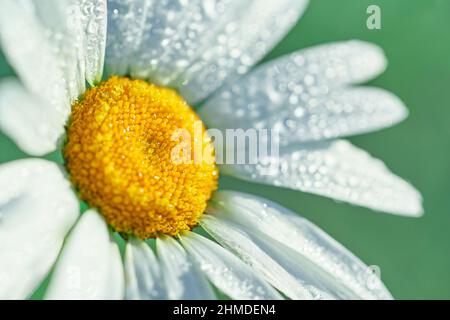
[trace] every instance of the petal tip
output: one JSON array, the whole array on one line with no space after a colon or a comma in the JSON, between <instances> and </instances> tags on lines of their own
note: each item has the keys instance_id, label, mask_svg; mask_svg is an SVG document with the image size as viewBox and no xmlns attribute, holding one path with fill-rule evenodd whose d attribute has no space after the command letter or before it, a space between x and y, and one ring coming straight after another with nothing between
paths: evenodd
<instances>
[{"instance_id":1,"label":"petal tip","mask_svg":"<svg viewBox=\"0 0 450 320\"><path fill-rule=\"evenodd\" d=\"M383 49L376 44L360 40L354 39L356 40L350 40L347 42L349 46L351 46L359 58L358 60L364 65L367 70L367 74L369 74L372 76L377 75L382 73L386 70L388 63L387 58ZM370 77L368 80L373 77Z\"/></svg>"}]
</instances>

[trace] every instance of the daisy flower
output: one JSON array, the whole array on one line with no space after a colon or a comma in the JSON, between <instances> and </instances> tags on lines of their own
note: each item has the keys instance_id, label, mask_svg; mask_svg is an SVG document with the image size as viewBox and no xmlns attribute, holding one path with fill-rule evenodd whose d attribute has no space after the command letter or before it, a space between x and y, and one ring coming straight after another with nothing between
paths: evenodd
<instances>
[{"instance_id":1,"label":"daisy flower","mask_svg":"<svg viewBox=\"0 0 450 320\"><path fill-rule=\"evenodd\" d=\"M0 165L0 298L19 299L27 298L51 272L46 299L214 299L219 292L233 299L390 299L390 293L364 263L313 224L277 204L253 195L218 189L219 172L243 179L308 192L390 213L416 217L422 213L421 196L411 185L389 172L385 165L340 137L377 130L403 120L408 113L399 98L381 89L352 86L381 74L387 64L380 48L360 41L338 42L299 51L251 69L294 25L307 5L307 0L254 1L204 0L3 0L0 15L0 42L7 58L20 79L2 79L0 87L0 128L23 150L33 157ZM192 134L199 120L205 121L200 127L200 150L215 150L205 128L270 128L279 132L280 155L258 159L258 164L217 164L213 162L174 163L170 155L178 142L171 137L178 127ZM64 165L36 158L61 149ZM265 162L273 164L276 174L264 174ZM80 199L90 207L80 215ZM117 241L126 242L122 257ZM190 106L199 106L197 114Z\"/></svg>"}]
</instances>

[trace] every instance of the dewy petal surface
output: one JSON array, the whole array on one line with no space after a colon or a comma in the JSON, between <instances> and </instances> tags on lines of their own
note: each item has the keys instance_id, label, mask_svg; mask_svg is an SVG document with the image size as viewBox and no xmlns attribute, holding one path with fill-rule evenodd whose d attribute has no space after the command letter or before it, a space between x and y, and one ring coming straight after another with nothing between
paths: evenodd
<instances>
[{"instance_id":1,"label":"dewy petal surface","mask_svg":"<svg viewBox=\"0 0 450 320\"><path fill-rule=\"evenodd\" d=\"M291 299L303 300L322 299L334 299L331 288L326 287L322 288L321 282L313 276L308 275L294 258L290 252L281 246L275 244L273 238L269 241L252 236L245 229L234 223L216 216L214 211L214 215L208 215L204 217L201 223L202 227L216 240L223 246L236 254L240 259L248 264L254 271L263 275L267 281Z\"/></svg>"},{"instance_id":2,"label":"dewy petal surface","mask_svg":"<svg viewBox=\"0 0 450 320\"><path fill-rule=\"evenodd\" d=\"M29 159L12 162L0 165L0 299L24 299L31 295L48 273L56 260L66 235L76 220L79 214L79 206L78 201L69 184L56 164L43 160Z\"/></svg>"},{"instance_id":3,"label":"dewy petal surface","mask_svg":"<svg viewBox=\"0 0 450 320\"><path fill-rule=\"evenodd\" d=\"M221 172L246 180L299 190L324 196L377 210L394 214L417 217L423 214L421 195L413 186L390 172L383 162L372 157L366 152L356 147L344 140L338 140L310 144L294 145L280 149L279 156L268 156L250 160L258 164L247 164L225 165L221 167Z\"/></svg>"},{"instance_id":4,"label":"dewy petal surface","mask_svg":"<svg viewBox=\"0 0 450 320\"><path fill-rule=\"evenodd\" d=\"M108 0L108 15L106 61L105 65L108 72L117 75L125 75L130 72L131 66L133 61L132 57L142 42L143 35L153 23L146 24L147 18L151 13L150 9L155 1L149 0Z\"/></svg>"},{"instance_id":5,"label":"dewy petal surface","mask_svg":"<svg viewBox=\"0 0 450 320\"><path fill-rule=\"evenodd\" d=\"M45 29L40 22L36 14L34 4L30 1L22 1L6 0L2 2L2 9L0 13L0 43L5 54L11 64L21 79L24 85L30 93L40 98L43 103L47 103L52 107L53 111L58 118L58 124L50 123L52 130L56 130L60 136L64 131L64 122L70 111L70 102L68 96L68 90L65 84L61 80L65 78L60 66L61 61L58 57L45 33ZM52 142L54 150L56 147L56 139ZM73 78L74 84L79 82Z\"/></svg>"},{"instance_id":6,"label":"dewy petal surface","mask_svg":"<svg viewBox=\"0 0 450 320\"><path fill-rule=\"evenodd\" d=\"M132 66L131 73L136 76L152 79L161 84L167 84L176 79L202 51L209 42L214 34L223 28L223 24L227 21L240 9L244 9L248 3L231 0L214 0L210 1L196 0L176 0L154 2L148 12L145 25L149 27L143 30L139 47L135 50L136 64Z\"/></svg>"},{"instance_id":7,"label":"dewy petal surface","mask_svg":"<svg viewBox=\"0 0 450 320\"><path fill-rule=\"evenodd\" d=\"M177 1L124 1L111 0L109 4L110 21L108 35L107 64L112 73L121 74L131 72L132 76L151 80L156 83L176 87L190 103L195 103L205 98L227 79L244 73L267 53L287 32L294 25L306 6L308 0L285 0L277 1L261 0L255 1L217 0L201 1L197 0ZM127 60L133 62L128 65Z\"/></svg>"},{"instance_id":8,"label":"dewy petal surface","mask_svg":"<svg viewBox=\"0 0 450 320\"><path fill-rule=\"evenodd\" d=\"M204 48L205 49L197 59L188 68L186 72L180 75L176 81L181 84L176 86L182 95L189 101L196 103L204 99L218 88L226 81L232 81L235 77L245 74L250 68L267 54L287 33L296 23L306 7L308 0L281 0L277 1L265 0L255 0L249 2L248 6L234 15L221 29Z\"/></svg>"},{"instance_id":9,"label":"dewy petal surface","mask_svg":"<svg viewBox=\"0 0 450 320\"><path fill-rule=\"evenodd\" d=\"M81 34L84 53L82 60L84 57L85 69L85 79L92 85L101 81L103 73L106 47L107 23L107 0L69 0L75 2L79 9L79 15L78 19L81 24L82 33Z\"/></svg>"},{"instance_id":10,"label":"dewy petal surface","mask_svg":"<svg viewBox=\"0 0 450 320\"><path fill-rule=\"evenodd\" d=\"M143 241L133 237L126 245L125 262L125 275L126 283L125 298L131 300L160 300L166 298L166 291L162 279L162 271L159 262L151 248Z\"/></svg>"},{"instance_id":11,"label":"dewy petal surface","mask_svg":"<svg viewBox=\"0 0 450 320\"><path fill-rule=\"evenodd\" d=\"M103 217L93 210L90 210L83 214L70 235L57 263L45 296L46 299L62 299L66 300L79 299L87 300L108 299L122 299L124 295L124 273L119 250L117 243L113 240Z\"/></svg>"},{"instance_id":12,"label":"dewy petal surface","mask_svg":"<svg viewBox=\"0 0 450 320\"><path fill-rule=\"evenodd\" d=\"M257 274L255 274L251 268L230 252L214 242L192 232L188 232L181 237L181 242L188 252L194 257L201 269L207 276L212 283L220 290L231 298L239 300L242 299L248 300L281 299L281 295L266 282Z\"/></svg>"},{"instance_id":13,"label":"dewy petal surface","mask_svg":"<svg viewBox=\"0 0 450 320\"><path fill-rule=\"evenodd\" d=\"M252 256L255 251L248 251L248 246L237 244L238 239L225 235L226 230L233 229L237 232L242 234L246 232L256 240L255 244L265 244L266 249L271 246L275 249L271 257L287 267L290 261L297 264L296 268L290 268L293 275L300 270L318 285L322 285L323 290L338 298L355 299L391 299L391 295L377 276L361 261L341 245L312 223L292 212L270 201L252 195L235 192L221 191L216 196L209 211L213 215L203 221L207 230L221 243L242 255Z\"/></svg>"},{"instance_id":14,"label":"dewy petal surface","mask_svg":"<svg viewBox=\"0 0 450 320\"><path fill-rule=\"evenodd\" d=\"M171 237L157 238L157 253L160 260L167 292L169 299L176 300L211 300L215 298L212 288L206 278L181 245Z\"/></svg>"},{"instance_id":15,"label":"dewy petal surface","mask_svg":"<svg viewBox=\"0 0 450 320\"><path fill-rule=\"evenodd\" d=\"M49 43L55 53L62 71L72 99L78 97L78 95L84 91L85 80L92 84L100 81L102 77L106 42L106 29L107 23L106 0L34 0L33 2L36 9L36 14L40 22L44 27L49 39ZM77 83L79 92L72 90Z\"/></svg>"},{"instance_id":16,"label":"dewy petal surface","mask_svg":"<svg viewBox=\"0 0 450 320\"><path fill-rule=\"evenodd\" d=\"M387 64L382 50L374 45L359 41L348 41L319 46L299 51L264 64L242 78L227 85L205 103L200 112L207 126L224 130L228 128L264 128L277 130L280 136L280 144L285 145L296 142L303 142L333 138L367 132L390 126L404 119L407 114L406 108L398 98L386 91L374 88L351 88L347 85L367 80L382 72Z\"/></svg>"},{"instance_id":17,"label":"dewy petal surface","mask_svg":"<svg viewBox=\"0 0 450 320\"><path fill-rule=\"evenodd\" d=\"M85 89L85 79L92 83L99 80L102 76L106 31L106 0L89 1L85 0L42 0L38 1L28 0L19 1L3 0L0 15L0 42L7 58L31 95L38 97L41 103L49 104L49 112L59 115L57 125L52 122L47 125L58 131L60 135L64 132L64 125L70 112L71 102L79 96ZM56 140L51 143L56 146Z\"/></svg>"}]
</instances>

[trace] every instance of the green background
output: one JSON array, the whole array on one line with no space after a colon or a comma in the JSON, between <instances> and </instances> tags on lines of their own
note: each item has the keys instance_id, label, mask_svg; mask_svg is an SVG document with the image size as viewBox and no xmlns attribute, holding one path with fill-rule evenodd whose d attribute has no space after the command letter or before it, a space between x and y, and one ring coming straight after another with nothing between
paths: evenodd
<instances>
[{"instance_id":1,"label":"green background","mask_svg":"<svg viewBox=\"0 0 450 320\"><path fill-rule=\"evenodd\" d=\"M312 0L304 16L290 33L269 55L266 60L303 48L327 42L357 38L379 44L385 51L390 63L387 71L370 84L393 91L405 102L411 113L409 118L401 124L387 130L351 138L352 142L380 158L396 173L412 182L424 195L425 216L419 219L405 218L377 212L294 191L252 184L228 178L222 178L221 185L226 188L246 191L264 196L298 212L321 227L352 251L368 264L380 266L382 279L397 299L450 299L450 293L450 88L450 0ZM0 163L26 157L9 139L0 134ZM379 4L382 14L382 30L368 30L366 26L366 10L369 4ZM0 77L15 74L0 53ZM60 155L54 154L50 158L57 159Z\"/></svg>"}]
</instances>

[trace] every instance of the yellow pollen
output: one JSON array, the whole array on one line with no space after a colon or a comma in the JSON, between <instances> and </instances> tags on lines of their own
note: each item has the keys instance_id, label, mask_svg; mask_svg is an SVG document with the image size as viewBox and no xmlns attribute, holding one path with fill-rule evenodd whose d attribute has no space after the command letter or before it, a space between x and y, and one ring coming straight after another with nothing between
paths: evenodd
<instances>
[{"instance_id":1,"label":"yellow pollen","mask_svg":"<svg viewBox=\"0 0 450 320\"><path fill-rule=\"evenodd\" d=\"M214 161L200 158L200 161L174 161L173 152L180 143L180 139L174 139L174 133L181 129L189 133L192 145L199 144L202 151L208 150L213 154L212 142L205 133L204 125L200 122L201 138L199 143L195 135L195 123L199 123L200 119L185 101L174 90L156 86L140 80L133 80L126 78L114 77L87 91L81 100L73 104L71 117L67 132L67 140L63 153L71 179L78 190L81 198L87 202L89 206L97 208L107 221L116 231L145 239L163 234L174 236L185 230L189 230L196 226L200 217L204 211L213 191L217 188L218 170ZM190 156L194 160L193 148Z\"/></svg>"}]
</instances>

